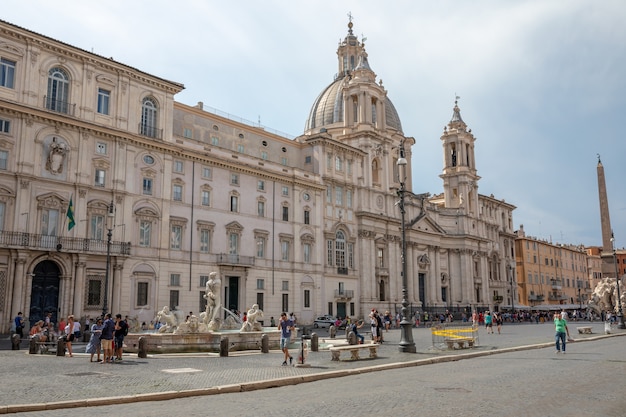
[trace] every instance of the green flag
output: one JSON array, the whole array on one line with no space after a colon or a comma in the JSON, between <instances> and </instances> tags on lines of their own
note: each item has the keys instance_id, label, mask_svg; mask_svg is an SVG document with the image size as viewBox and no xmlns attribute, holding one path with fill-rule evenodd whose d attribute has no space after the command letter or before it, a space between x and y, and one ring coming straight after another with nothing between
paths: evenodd
<instances>
[{"instance_id":1,"label":"green flag","mask_svg":"<svg viewBox=\"0 0 626 417\"><path fill-rule=\"evenodd\" d=\"M69 231L75 226L74 213L73 200L71 196L67 212L68 224L68 231Z\"/></svg>"}]
</instances>

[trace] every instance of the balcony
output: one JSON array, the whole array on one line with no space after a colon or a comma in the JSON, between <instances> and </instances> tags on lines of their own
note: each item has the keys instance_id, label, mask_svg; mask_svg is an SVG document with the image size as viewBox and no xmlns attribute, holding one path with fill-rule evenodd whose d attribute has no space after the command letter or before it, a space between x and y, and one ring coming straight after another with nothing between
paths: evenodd
<instances>
[{"instance_id":1,"label":"balcony","mask_svg":"<svg viewBox=\"0 0 626 417\"><path fill-rule=\"evenodd\" d=\"M58 251L74 253L83 253L102 254L106 255L107 251L107 240L102 240L53 236L18 232L0 231L0 246L7 248L17 248L21 249L26 248L34 250L50 251L54 250ZM116 256L129 256L131 247L130 242L111 242L111 255Z\"/></svg>"},{"instance_id":2,"label":"balcony","mask_svg":"<svg viewBox=\"0 0 626 417\"><path fill-rule=\"evenodd\" d=\"M385 267L378 267L378 265L375 269L376 276L389 276L389 269Z\"/></svg>"},{"instance_id":3,"label":"balcony","mask_svg":"<svg viewBox=\"0 0 626 417\"><path fill-rule=\"evenodd\" d=\"M55 100L50 97L44 96L44 107L49 110L60 113L66 114L74 117L75 109L75 104L70 103L62 100Z\"/></svg>"},{"instance_id":4,"label":"balcony","mask_svg":"<svg viewBox=\"0 0 626 417\"><path fill-rule=\"evenodd\" d=\"M531 294L528 296L528 300L530 301L543 302L545 297L544 296L543 294Z\"/></svg>"},{"instance_id":5,"label":"balcony","mask_svg":"<svg viewBox=\"0 0 626 417\"><path fill-rule=\"evenodd\" d=\"M567 300L568 298L564 293L560 292L551 292L553 293L549 293L548 298L551 301L558 301Z\"/></svg>"},{"instance_id":6,"label":"balcony","mask_svg":"<svg viewBox=\"0 0 626 417\"><path fill-rule=\"evenodd\" d=\"M145 136L157 139L162 139L163 135L163 130L146 124L142 124L140 123L138 127L138 130L139 134Z\"/></svg>"},{"instance_id":7,"label":"balcony","mask_svg":"<svg viewBox=\"0 0 626 417\"><path fill-rule=\"evenodd\" d=\"M501 303L503 300L503 296L495 295L494 294L493 299L494 303Z\"/></svg>"},{"instance_id":8,"label":"balcony","mask_svg":"<svg viewBox=\"0 0 626 417\"><path fill-rule=\"evenodd\" d=\"M224 254L215 254L215 262L217 265L234 266L255 266L255 257L247 256L242 256L238 254L228 254L222 253Z\"/></svg>"},{"instance_id":9,"label":"balcony","mask_svg":"<svg viewBox=\"0 0 626 417\"><path fill-rule=\"evenodd\" d=\"M335 290L334 293L334 298L337 299L348 300L353 298L354 296L354 291L352 290Z\"/></svg>"},{"instance_id":10,"label":"balcony","mask_svg":"<svg viewBox=\"0 0 626 417\"><path fill-rule=\"evenodd\" d=\"M562 284L560 280L551 280L552 289L555 290L561 290L562 288Z\"/></svg>"},{"instance_id":11,"label":"balcony","mask_svg":"<svg viewBox=\"0 0 626 417\"><path fill-rule=\"evenodd\" d=\"M346 267L338 267L337 270L337 274L344 275L348 275L348 268Z\"/></svg>"}]
</instances>

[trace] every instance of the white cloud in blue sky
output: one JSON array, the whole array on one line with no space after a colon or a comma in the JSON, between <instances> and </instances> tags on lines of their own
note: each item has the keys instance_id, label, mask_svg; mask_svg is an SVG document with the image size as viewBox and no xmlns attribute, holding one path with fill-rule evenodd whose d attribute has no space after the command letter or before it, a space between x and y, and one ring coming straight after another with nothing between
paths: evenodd
<instances>
[{"instance_id":1,"label":"white cloud in blue sky","mask_svg":"<svg viewBox=\"0 0 626 417\"><path fill-rule=\"evenodd\" d=\"M476 136L476 153L480 193L502 199L517 206L513 216L516 228L523 223L527 234L561 243L601 245L601 239L595 155L600 153L606 174L612 224L619 247L626 246L626 196L621 187L626 171L620 161L626 154L623 111L626 88L626 2L619 0L591 1L574 0L512 1L337 1L325 0L305 2L277 1L127 1L89 2L76 0L42 1L6 1L1 19L184 85L187 89L175 97L179 102L192 105L198 102L295 136L301 134L312 103L337 72L336 47L347 32L348 11L354 16L354 33L365 36L370 65L382 81L402 120L404 133L417 139L413 154L413 192L441 193L442 154L440 136L451 117L455 94L460 96L461 115Z\"/></svg>"}]
</instances>

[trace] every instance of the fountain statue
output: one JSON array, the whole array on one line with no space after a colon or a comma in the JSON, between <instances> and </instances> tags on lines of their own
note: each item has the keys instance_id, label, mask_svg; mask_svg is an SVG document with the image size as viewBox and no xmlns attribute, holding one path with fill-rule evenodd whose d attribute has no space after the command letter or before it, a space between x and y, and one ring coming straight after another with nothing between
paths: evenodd
<instances>
[{"instance_id":1,"label":"fountain statue","mask_svg":"<svg viewBox=\"0 0 626 417\"><path fill-rule=\"evenodd\" d=\"M176 316L172 311L171 313L168 306L164 306L162 310L157 313L157 321L164 324L159 328L158 333L173 333L177 329L178 321Z\"/></svg>"},{"instance_id":2,"label":"fountain statue","mask_svg":"<svg viewBox=\"0 0 626 417\"><path fill-rule=\"evenodd\" d=\"M251 309L248 310L247 315L247 320L243 324L240 330L242 332L258 331L262 331L262 325L257 320L263 317L263 311L259 308L258 304L254 304Z\"/></svg>"},{"instance_id":3,"label":"fountain statue","mask_svg":"<svg viewBox=\"0 0 626 417\"><path fill-rule=\"evenodd\" d=\"M202 297L207 300L206 311L201 314L202 322L207 325L208 329L214 331L219 329L221 325L221 321L220 312L222 308L221 301L221 281L218 276L217 272L211 272L206 284L205 295Z\"/></svg>"},{"instance_id":4,"label":"fountain statue","mask_svg":"<svg viewBox=\"0 0 626 417\"><path fill-rule=\"evenodd\" d=\"M148 351L157 353L178 352L220 351L222 340L227 339L232 348L237 350L256 349L261 347L262 336L268 337L270 345L277 349L280 345L280 332L275 328L264 328L259 320L263 319L263 313L258 304L254 304L247 312L247 319L244 323L237 315L222 306L221 295L221 281L217 272L211 272L207 281L203 298L207 301L206 309L197 316L191 313L185 319L180 310L172 310L166 305L157 313L156 321L162 324L156 333L139 333L129 334L126 338L129 352L139 350L139 339L143 338Z\"/></svg>"},{"instance_id":5,"label":"fountain statue","mask_svg":"<svg viewBox=\"0 0 626 417\"><path fill-rule=\"evenodd\" d=\"M616 282L615 278L606 277L601 279L596 286L590 300L589 299L588 307L593 309L597 312L606 311L617 312L617 297ZM621 304L626 306L626 300L625 287L622 278L620 281Z\"/></svg>"}]
</instances>

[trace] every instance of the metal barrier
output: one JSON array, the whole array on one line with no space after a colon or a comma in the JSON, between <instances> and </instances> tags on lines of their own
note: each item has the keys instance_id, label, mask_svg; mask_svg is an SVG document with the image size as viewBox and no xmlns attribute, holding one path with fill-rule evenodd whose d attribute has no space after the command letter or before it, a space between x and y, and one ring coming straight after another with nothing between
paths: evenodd
<instances>
[{"instance_id":1,"label":"metal barrier","mask_svg":"<svg viewBox=\"0 0 626 417\"><path fill-rule=\"evenodd\" d=\"M471 324L465 325L460 324L455 325L444 323L434 325L431 327L432 343L433 347L440 349L445 349L452 350L476 347L479 343L478 326L472 326Z\"/></svg>"}]
</instances>

